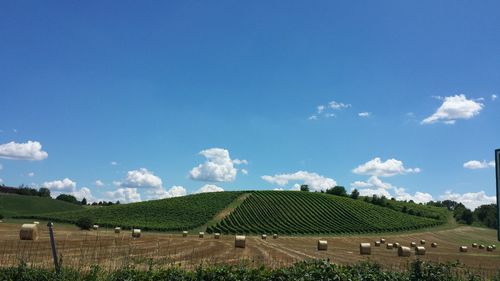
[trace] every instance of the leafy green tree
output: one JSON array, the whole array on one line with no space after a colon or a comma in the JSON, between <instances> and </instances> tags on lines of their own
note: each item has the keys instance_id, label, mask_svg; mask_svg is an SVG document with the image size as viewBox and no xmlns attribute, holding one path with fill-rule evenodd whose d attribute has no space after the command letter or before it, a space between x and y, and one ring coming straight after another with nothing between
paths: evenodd
<instances>
[{"instance_id":1,"label":"leafy green tree","mask_svg":"<svg viewBox=\"0 0 500 281\"><path fill-rule=\"evenodd\" d=\"M61 194L55 198L57 199L55 200L59 200L75 204L80 204L80 202L72 195L65 194Z\"/></svg>"},{"instance_id":2,"label":"leafy green tree","mask_svg":"<svg viewBox=\"0 0 500 281\"><path fill-rule=\"evenodd\" d=\"M82 229L83 230L90 230L94 224L94 222L92 218L88 217L81 217L76 221L76 225Z\"/></svg>"},{"instance_id":3,"label":"leafy green tree","mask_svg":"<svg viewBox=\"0 0 500 281\"><path fill-rule=\"evenodd\" d=\"M353 199L358 199L359 195L359 191L356 189L354 189L351 193L350 197Z\"/></svg>"},{"instance_id":4,"label":"leafy green tree","mask_svg":"<svg viewBox=\"0 0 500 281\"><path fill-rule=\"evenodd\" d=\"M81 202L82 205L87 205L87 199L85 198L83 198Z\"/></svg>"},{"instance_id":5,"label":"leafy green tree","mask_svg":"<svg viewBox=\"0 0 500 281\"><path fill-rule=\"evenodd\" d=\"M310 192L308 191L310 191L308 185L305 184L300 186L300 191Z\"/></svg>"},{"instance_id":6,"label":"leafy green tree","mask_svg":"<svg viewBox=\"0 0 500 281\"><path fill-rule=\"evenodd\" d=\"M50 197L51 194L50 189L44 187L40 187L42 188L39 188L38 192L38 196L43 197Z\"/></svg>"},{"instance_id":7,"label":"leafy green tree","mask_svg":"<svg viewBox=\"0 0 500 281\"><path fill-rule=\"evenodd\" d=\"M347 194L345 188L342 186L336 186L334 187L326 190L327 195L328 194L340 196L344 196L347 197ZM359 197L359 194L358 195Z\"/></svg>"}]
</instances>

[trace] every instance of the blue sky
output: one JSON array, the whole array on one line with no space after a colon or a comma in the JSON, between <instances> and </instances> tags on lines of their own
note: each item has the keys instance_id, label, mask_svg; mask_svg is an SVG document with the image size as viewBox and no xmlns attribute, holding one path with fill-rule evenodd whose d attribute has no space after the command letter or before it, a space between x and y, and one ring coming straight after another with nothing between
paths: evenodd
<instances>
[{"instance_id":1,"label":"blue sky","mask_svg":"<svg viewBox=\"0 0 500 281\"><path fill-rule=\"evenodd\" d=\"M495 201L495 182L493 165L494 149L499 148L500 92L500 4L496 1L420 1L416 2L388 1L365 3L354 1L255 1L251 3L191 1L166 2L98 1L0 2L0 100L3 110L0 120L0 178L5 185L50 186L54 193L68 192L98 199L134 201L214 190L293 188L295 184L308 183L318 190L333 183L405 199L434 200L449 198L466 202L470 207Z\"/></svg>"}]
</instances>

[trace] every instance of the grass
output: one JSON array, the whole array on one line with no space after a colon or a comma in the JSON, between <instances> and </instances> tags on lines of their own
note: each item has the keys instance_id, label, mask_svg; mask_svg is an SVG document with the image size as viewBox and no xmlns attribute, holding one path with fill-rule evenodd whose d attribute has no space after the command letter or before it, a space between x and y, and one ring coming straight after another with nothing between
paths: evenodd
<instances>
[{"instance_id":1,"label":"grass","mask_svg":"<svg viewBox=\"0 0 500 281\"><path fill-rule=\"evenodd\" d=\"M0 193L0 214L8 218L16 216L20 216L55 212L81 210L84 208L78 205L50 198L34 196L25 196L21 195Z\"/></svg>"}]
</instances>

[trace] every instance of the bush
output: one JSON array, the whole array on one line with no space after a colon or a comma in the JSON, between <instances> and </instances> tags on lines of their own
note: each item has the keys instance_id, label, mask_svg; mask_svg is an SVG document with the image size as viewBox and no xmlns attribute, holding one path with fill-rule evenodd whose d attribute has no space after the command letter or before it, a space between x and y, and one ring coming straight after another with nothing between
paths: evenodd
<instances>
[{"instance_id":1,"label":"bush","mask_svg":"<svg viewBox=\"0 0 500 281\"><path fill-rule=\"evenodd\" d=\"M92 218L88 217L82 217L78 219L76 223L77 226L84 230L90 230L94 224L94 222Z\"/></svg>"}]
</instances>

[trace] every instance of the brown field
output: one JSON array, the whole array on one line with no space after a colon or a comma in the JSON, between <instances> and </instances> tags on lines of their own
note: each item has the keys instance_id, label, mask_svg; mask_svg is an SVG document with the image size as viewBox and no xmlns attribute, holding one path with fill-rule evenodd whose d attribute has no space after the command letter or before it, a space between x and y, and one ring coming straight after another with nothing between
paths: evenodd
<instances>
[{"instance_id":1,"label":"brown field","mask_svg":"<svg viewBox=\"0 0 500 281\"><path fill-rule=\"evenodd\" d=\"M500 250L489 251L471 248L471 243L475 242L487 245L496 244L496 231L480 228L462 226L453 229L428 232L396 234L376 236L312 237L280 237L274 240L270 234L266 241L256 236L247 236L246 249L238 249L234 247L234 236L222 235L218 241L211 235L206 234L204 239L199 239L197 233L192 233L187 237L182 237L181 234L145 232L137 239L132 239L130 231L124 230L119 234L115 234L112 229L101 229L97 231L81 231L70 225L56 225L55 230L58 252L62 259L63 265L84 269L95 263L102 267L110 269L118 268L130 263L140 267L152 264L159 266L169 266L173 265L191 268L200 264L236 264L244 262L249 265L264 265L272 267L284 266L300 260L315 259L328 259L337 264L349 264L364 260L376 261L389 269L405 269L409 263L417 258L412 251L411 257L401 258L397 256L397 249L391 250L386 249L384 244L379 247L374 247L374 241L384 237L388 243L397 242L405 246L410 246L410 242L415 241L418 246L421 239L425 239L427 253L419 259L443 262L461 262L467 268L486 275L493 275L500 267ZM16 265L21 260L27 261L30 265L51 267L52 261L48 231L43 221L40 226L40 238L36 241L19 241L20 221L7 223L0 223L0 266ZM360 242L370 242L372 246L372 254L368 256L360 256L359 251ZM317 239L328 240L328 251L321 251L316 250ZM458 249L461 244L469 247L469 253L459 253ZM437 248L431 248L431 242L439 243Z\"/></svg>"}]
</instances>

